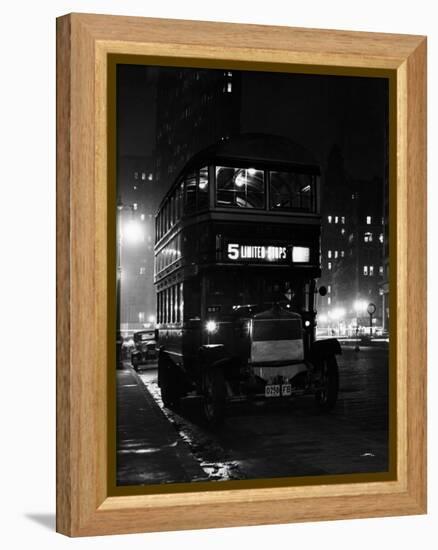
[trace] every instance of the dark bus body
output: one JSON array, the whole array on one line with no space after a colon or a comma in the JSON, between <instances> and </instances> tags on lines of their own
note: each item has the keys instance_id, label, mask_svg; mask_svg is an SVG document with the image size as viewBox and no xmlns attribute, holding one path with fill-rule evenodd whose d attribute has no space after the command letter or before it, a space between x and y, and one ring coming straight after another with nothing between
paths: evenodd
<instances>
[{"instance_id":1,"label":"dark bus body","mask_svg":"<svg viewBox=\"0 0 438 550\"><path fill-rule=\"evenodd\" d=\"M155 281L157 293L157 313L158 381L165 406L177 407L180 399L189 396L202 398L205 421L212 426L222 421L228 404L233 401L271 398L288 399L308 393L313 393L321 410L330 410L336 402L338 389L338 369L335 355L341 352L339 344L335 339L315 341L316 312L315 308L316 280L320 275L319 167L305 150L284 138L253 134L226 140L198 154L189 161L162 202L156 218Z\"/></svg>"}]
</instances>

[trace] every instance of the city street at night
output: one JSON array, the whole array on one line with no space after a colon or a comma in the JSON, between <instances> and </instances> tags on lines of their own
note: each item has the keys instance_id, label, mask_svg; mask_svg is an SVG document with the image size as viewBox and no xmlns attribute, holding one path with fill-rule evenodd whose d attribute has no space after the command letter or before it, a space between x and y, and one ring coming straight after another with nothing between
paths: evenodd
<instances>
[{"instance_id":1,"label":"city street at night","mask_svg":"<svg viewBox=\"0 0 438 550\"><path fill-rule=\"evenodd\" d=\"M343 346L343 354L338 359L340 370L340 390L337 405L330 414L317 413L313 397L300 397L291 402L279 402L274 399L260 404L233 405L229 410L224 425L214 432L201 428L194 402L186 401L179 415L163 407L157 381L156 362L149 362L137 375L126 361L123 370L118 370L118 439L117 443L118 485L172 483L194 481L212 481L354 473L382 472L388 470L388 415L387 406L388 384L388 346L383 343L355 351L353 345Z\"/></svg>"}]
</instances>

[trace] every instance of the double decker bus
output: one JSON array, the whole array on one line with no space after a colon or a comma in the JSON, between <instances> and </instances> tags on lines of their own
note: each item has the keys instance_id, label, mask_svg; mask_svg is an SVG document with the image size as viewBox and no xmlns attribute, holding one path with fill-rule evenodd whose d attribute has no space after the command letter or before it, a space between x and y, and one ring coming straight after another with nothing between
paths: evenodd
<instances>
[{"instance_id":1,"label":"double decker bus","mask_svg":"<svg viewBox=\"0 0 438 550\"><path fill-rule=\"evenodd\" d=\"M321 274L320 263L319 167L307 151L286 138L261 134L246 134L222 141L197 154L189 160L162 201L156 217L155 273L154 279L157 296L158 381L164 406L176 409L183 397L201 398L204 421L209 425L220 424L233 401L268 399L291 399L299 395L314 394L317 406L323 411L331 410L337 401L339 377L336 355L342 353L337 339L315 340L316 314L315 307L316 281Z\"/></svg>"}]
</instances>

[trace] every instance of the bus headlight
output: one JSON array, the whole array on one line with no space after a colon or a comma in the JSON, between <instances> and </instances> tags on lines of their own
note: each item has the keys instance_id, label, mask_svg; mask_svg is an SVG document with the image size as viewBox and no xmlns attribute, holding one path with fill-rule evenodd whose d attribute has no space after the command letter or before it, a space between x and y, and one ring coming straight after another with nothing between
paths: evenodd
<instances>
[{"instance_id":1,"label":"bus headlight","mask_svg":"<svg viewBox=\"0 0 438 550\"><path fill-rule=\"evenodd\" d=\"M208 333L212 334L212 333L216 332L216 331L218 327L217 323L213 320L209 320L206 324L206 329Z\"/></svg>"}]
</instances>

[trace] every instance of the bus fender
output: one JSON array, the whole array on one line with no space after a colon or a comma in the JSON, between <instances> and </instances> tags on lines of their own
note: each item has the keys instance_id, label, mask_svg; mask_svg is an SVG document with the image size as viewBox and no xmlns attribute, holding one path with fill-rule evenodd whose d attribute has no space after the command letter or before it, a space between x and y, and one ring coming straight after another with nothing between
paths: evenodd
<instances>
[{"instance_id":1,"label":"bus fender","mask_svg":"<svg viewBox=\"0 0 438 550\"><path fill-rule=\"evenodd\" d=\"M311 360L316 361L324 357L332 356L337 355L341 355L342 353L341 347L339 341L335 338L329 338L331 339L319 340L315 341L311 346L310 351Z\"/></svg>"},{"instance_id":2,"label":"bus fender","mask_svg":"<svg viewBox=\"0 0 438 550\"><path fill-rule=\"evenodd\" d=\"M223 344L212 344L201 346L200 350L200 354L201 364L205 366L217 366L219 367L229 362L231 358L229 354L227 353Z\"/></svg>"}]
</instances>

